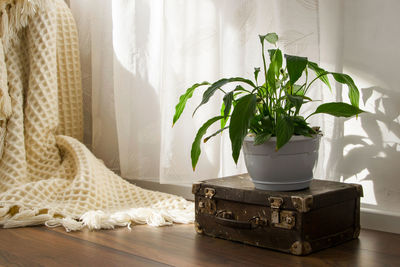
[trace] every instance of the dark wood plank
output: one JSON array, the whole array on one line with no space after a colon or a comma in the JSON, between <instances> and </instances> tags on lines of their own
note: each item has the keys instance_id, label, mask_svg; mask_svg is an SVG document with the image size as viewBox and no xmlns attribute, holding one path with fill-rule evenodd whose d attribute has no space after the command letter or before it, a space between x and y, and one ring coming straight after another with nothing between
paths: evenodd
<instances>
[{"instance_id":1,"label":"dark wood plank","mask_svg":"<svg viewBox=\"0 0 400 267\"><path fill-rule=\"evenodd\" d=\"M165 264L127 252L115 249L110 246L105 246L82 239L74 238L72 235L68 236L44 227L27 227L29 228L3 229L0 230L0 264L13 266L17 265L28 266L123 266L131 265L140 266L167 266Z\"/></svg>"},{"instance_id":2,"label":"dark wood plank","mask_svg":"<svg viewBox=\"0 0 400 267\"><path fill-rule=\"evenodd\" d=\"M176 266L397 266L400 261L400 235L367 230L362 230L359 240L354 240L333 248L327 249L304 257L300 257L219 239L204 236L196 234L192 225L177 225L170 227L163 227L157 228L146 226L136 226L131 229L121 228L113 230L91 231L86 230L73 233L66 233L62 228L50 229L43 227L38 227L0 230L0 265L25 266L69 266L125 266L129 265L142 266L163 266L167 265Z\"/></svg>"}]
</instances>

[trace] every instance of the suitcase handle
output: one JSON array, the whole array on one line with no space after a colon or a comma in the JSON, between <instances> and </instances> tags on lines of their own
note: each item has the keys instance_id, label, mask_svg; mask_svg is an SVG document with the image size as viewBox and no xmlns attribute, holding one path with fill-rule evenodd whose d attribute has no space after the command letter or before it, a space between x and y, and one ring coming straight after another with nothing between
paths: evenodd
<instances>
[{"instance_id":1,"label":"suitcase handle","mask_svg":"<svg viewBox=\"0 0 400 267\"><path fill-rule=\"evenodd\" d=\"M222 218L217 216L215 218L216 223L220 224L221 225L233 228L246 229L250 229L255 228L255 224L254 226L251 222L245 221L239 221L231 219L226 218Z\"/></svg>"}]
</instances>

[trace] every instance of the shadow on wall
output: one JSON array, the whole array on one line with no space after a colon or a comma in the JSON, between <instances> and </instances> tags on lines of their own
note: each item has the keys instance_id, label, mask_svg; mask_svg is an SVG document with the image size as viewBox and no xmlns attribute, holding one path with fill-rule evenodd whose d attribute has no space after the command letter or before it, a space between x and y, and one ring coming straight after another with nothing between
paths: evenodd
<instances>
[{"instance_id":1,"label":"shadow on wall","mask_svg":"<svg viewBox=\"0 0 400 267\"><path fill-rule=\"evenodd\" d=\"M149 23L149 5L141 1L129 4L126 9L134 13L138 7L144 18L139 21L138 16L132 16L128 19L124 18L125 14L119 4L112 6L116 15L113 15L112 21L113 27L112 31L113 59L113 76L112 85L114 89L114 105L119 153L120 167L121 173L124 178L133 178L150 177L156 174L157 167L159 166L159 157L154 157L153 153L160 150L160 145L159 141L160 137L160 109L157 96L154 89L149 82L149 75L145 64L146 44L148 43ZM134 25L140 25L140 27L134 27Z\"/></svg>"},{"instance_id":2,"label":"shadow on wall","mask_svg":"<svg viewBox=\"0 0 400 267\"><path fill-rule=\"evenodd\" d=\"M398 174L400 171L400 144L395 141L389 141L385 140L384 136L393 135L392 140L396 140L400 139L400 128L398 103L400 103L400 93L377 87L370 87L361 89L362 98L366 106L368 101L374 108L374 112L361 114L359 118L362 128L365 132L367 136L355 135L348 135L332 140L332 145L335 149L333 153L338 153L335 155L331 154L328 164L336 172L341 175L329 176L348 182L356 182L362 184L364 188L364 207L368 207L375 208L382 205L382 202L397 202L400 194L398 183ZM335 132L343 132L345 119L340 122L335 124Z\"/></svg>"},{"instance_id":3,"label":"shadow on wall","mask_svg":"<svg viewBox=\"0 0 400 267\"><path fill-rule=\"evenodd\" d=\"M193 173L190 166L190 144L181 142L184 140L193 140L198 129L194 119L183 118L190 116L190 112L186 111L182 118L173 129L171 128L172 116L164 116L163 112L160 108L160 96L156 89L149 83L149 75L145 67L144 72L140 73L128 71L120 62L114 61L114 70L119 73L115 76L115 105L118 134L120 164L122 177L129 179L140 179L154 181L158 181L160 177L160 169L169 168L161 172L170 177L166 177L166 181L177 182L172 176L185 177ZM199 164L206 170L213 173L211 177L217 177L218 173L215 162L211 162L203 150ZM162 125L168 125L168 129L162 129ZM168 151L167 155L161 155L162 151ZM174 150L184 151L184 153L178 153ZM162 149L163 141L165 147ZM169 133L165 134L167 130Z\"/></svg>"},{"instance_id":4,"label":"shadow on wall","mask_svg":"<svg viewBox=\"0 0 400 267\"><path fill-rule=\"evenodd\" d=\"M137 73L133 73L124 67L118 60L114 60L114 71L119 73L114 76L115 80L114 82L116 119L117 125L121 174L126 178L132 178L151 177L156 174L157 167L159 166L159 157L154 157L153 153L160 150L160 145L159 141L160 137L160 109L155 90L148 82L146 78ZM147 76L146 72L143 76Z\"/></svg>"}]
</instances>

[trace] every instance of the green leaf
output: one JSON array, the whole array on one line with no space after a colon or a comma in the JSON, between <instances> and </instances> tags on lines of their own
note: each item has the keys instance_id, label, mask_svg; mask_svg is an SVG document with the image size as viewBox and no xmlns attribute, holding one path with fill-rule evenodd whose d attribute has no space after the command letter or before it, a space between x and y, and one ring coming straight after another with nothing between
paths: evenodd
<instances>
[{"instance_id":1,"label":"green leaf","mask_svg":"<svg viewBox=\"0 0 400 267\"><path fill-rule=\"evenodd\" d=\"M232 146L232 155L235 163L237 163L244 138L247 134L250 123L251 118L255 115L256 103L257 97L253 94L248 95L244 96L238 100L235 108L232 113L230 123L229 130L229 134Z\"/></svg>"},{"instance_id":2,"label":"green leaf","mask_svg":"<svg viewBox=\"0 0 400 267\"><path fill-rule=\"evenodd\" d=\"M283 116L282 116L278 118L276 128L276 138L277 136L276 150L278 150L288 142L291 138L294 132L294 126L291 117Z\"/></svg>"},{"instance_id":3,"label":"green leaf","mask_svg":"<svg viewBox=\"0 0 400 267\"><path fill-rule=\"evenodd\" d=\"M349 94L350 101L353 106L358 107L359 105L359 91L357 87L354 82L350 76L346 74L336 73L331 73L337 82L348 85L349 90Z\"/></svg>"},{"instance_id":4,"label":"green leaf","mask_svg":"<svg viewBox=\"0 0 400 267\"><path fill-rule=\"evenodd\" d=\"M250 80L239 77L233 77L235 78L230 78L228 79L224 78L219 80L211 85L203 94L203 97L201 102L198 107L197 107L193 113L193 117L198 108L204 104L206 104L216 91L221 87L228 83L235 82L241 82L246 83L253 87L254 88L256 87L252 81Z\"/></svg>"},{"instance_id":5,"label":"green leaf","mask_svg":"<svg viewBox=\"0 0 400 267\"><path fill-rule=\"evenodd\" d=\"M262 118L261 123L262 125L264 130L268 130L267 129L271 131L272 133L273 129L273 121L271 121L270 116L269 118L268 114L264 114L266 115ZM268 110L267 108L266 110Z\"/></svg>"},{"instance_id":6,"label":"green leaf","mask_svg":"<svg viewBox=\"0 0 400 267\"><path fill-rule=\"evenodd\" d=\"M307 126L308 124L304 118L305 117L299 116L296 116L292 117L293 122L295 126L298 125Z\"/></svg>"},{"instance_id":7,"label":"green leaf","mask_svg":"<svg viewBox=\"0 0 400 267\"><path fill-rule=\"evenodd\" d=\"M259 35L259 38L262 45L264 41L265 40L266 40L270 43L276 45L276 43L278 40L278 35L275 33L269 33L265 35Z\"/></svg>"},{"instance_id":8,"label":"green leaf","mask_svg":"<svg viewBox=\"0 0 400 267\"><path fill-rule=\"evenodd\" d=\"M267 33L269 34L265 35L265 39L270 43L276 45L276 43L278 40L278 35L275 33Z\"/></svg>"},{"instance_id":9,"label":"green leaf","mask_svg":"<svg viewBox=\"0 0 400 267\"><path fill-rule=\"evenodd\" d=\"M258 87L257 90L260 97L263 98L267 97L267 91L266 86L268 86L264 83L263 85Z\"/></svg>"},{"instance_id":10,"label":"green leaf","mask_svg":"<svg viewBox=\"0 0 400 267\"><path fill-rule=\"evenodd\" d=\"M204 139L203 142L205 143L211 138L219 134L220 133L221 133L225 130L229 128L229 126L227 127L225 127L218 130L216 132L209 136Z\"/></svg>"},{"instance_id":11,"label":"green leaf","mask_svg":"<svg viewBox=\"0 0 400 267\"><path fill-rule=\"evenodd\" d=\"M296 113L297 115L302 105L304 100L304 96L292 95L287 95L287 97L291 103L295 108L296 109Z\"/></svg>"},{"instance_id":12,"label":"green leaf","mask_svg":"<svg viewBox=\"0 0 400 267\"><path fill-rule=\"evenodd\" d=\"M302 57L290 55L285 55L286 60L286 64L291 84L294 85L297 80L301 77L304 70L307 64L308 60L306 57Z\"/></svg>"},{"instance_id":13,"label":"green leaf","mask_svg":"<svg viewBox=\"0 0 400 267\"><path fill-rule=\"evenodd\" d=\"M221 121L221 127L220 127L221 129L225 127L226 124L229 119L229 117L225 117L227 118L222 118ZM221 116L224 116L225 107L225 103L223 101L221 108Z\"/></svg>"},{"instance_id":14,"label":"green leaf","mask_svg":"<svg viewBox=\"0 0 400 267\"><path fill-rule=\"evenodd\" d=\"M267 73L267 82L268 80L269 89L271 93L275 92L277 86L275 77L279 77L279 69L281 68L282 64L282 55L279 49L276 49L272 50L268 50L270 55L270 64Z\"/></svg>"},{"instance_id":15,"label":"green leaf","mask_svg":"<svg viewBox=\"0 0 400 267\"><path fill-rule=\"evenodd\" d=\"M279 77L280 72L279 71L282 67L283 60L282 53L280 49L272 49L268 50L270 57L270 61L273 62L273 61L275 62L273 66L274 66L274 70L276 77Z\"/></svg>"},{"instance_id":16,"label":"green leaf","mask_svg":"<svg viewBox=\"0 0 400 267\"><path fill-rule=\"evenodd\" d=\"M203 81L205 82L195 84L191 87L187 89L187 90L184 94L180 96L179 101L175 108L176 111L175 112L173 119L173 125L174 125L181 115L183 111L188 100L189 99L191 98L195 89L200 86L209 85L210 83L206 81Z\"/></svg>"},{"instance_id":17,"label":"green leaf","mask_svg":"<svg viewBox=\"0 0 400 267\"><path fill-rule=\"evenodd\" d=\"M246 92L246 90L240 85L238 85L234 90L228 93L224 96L223 102L221 108L221 116L225 116L223 117L225 118L221 119L221 129L225 127L226 123L227 123L232 104L235 106L235 102L233 102L234 98L238 95ZM226 116L224 115L227 114Z\"/></svg>"},{"instance_id":18,"label":"green leaf","mask_svg":"<svg viewBox=\"0 0 400 267\"><path fill-rule=\"evenodd\" d=\"M263 144L268 141L271 137L272 136L271 133L261 133L257 135L256 136L254 141L254 145L259 145Z\"/></svg>"},{"instance_id":19,"label":"green leaf","mask_svg":"<svg viewBox=\"0 0 400 267\"><path fill-rule=\"evenodd\" d=\"M317 107L316 111L312 114L310 116L315 114L322 113L332 115L338 117L351 117L355 115L357 115L365 111L362 110L355 106L346 103L340 102L332 102L330 103L321 104L321 105Z\"/></svg>"},{"instance_id":20,"label":"green leaf","mask_svg":"<svg viewBox=\"0 0 400 267\"><path fill-rule=\"evenodd\" d=\"M283 62L281 50L277 49L271 49L269 50L268 50L270 57L270 64L267 73L267 78L269 86L269 89L273 92L274 92L277 86L275 77L279 77L279 71L282 66L282 60Z\"/></svg>"},{"instance_id":21,"label":"green leaf","mask_svg":"<svg viewBox=\"0 0 400 267\"><path fill-rule=\"evenodd\" d=\"M235 96L241 93L246 92L248 93L248 91L240 85L237 85L233 91L234 92L235 92L234 96Z\"/></svg>"},{"instance_id":22,"label":"green leaf","mask_svg":"<svg viewBox=\"0 0 400 267\"><path fill-rule=\"evenodd\" d=\"M231 109L233 98L234 91L231 91L224 96L223 100L225 107L223 116L225 120L229 115Z\"/></svg>"},{"instance_id":23,"label":"green leaf","mask_svg":"<svg viewBox=\"0 0 400 267\"><path fill-rule=\"evenodd\" d=\"M310 61L308 63L308 67L315 72L315 73L319 79L327 85L331 91L333 91L332 90L327 74L329 74L330 73L326 71L318 66L318 64Z\"/></svg>"},{"instance_id":24,"label":"green leaf","mask_svg":"<svg viewBox=\"0 0 400 267\"><path fill-rule=\"evenodd\" d=\"M261 124L262 114L257 114L252 117L250 121L249 130L254 133L257 134L261 132L262 132L262 126Z\"/></svg>"},{"instance_id":25,"label":"green leaf","mask_svg":"<svg viewBox=\"0 0 400 267\"><path fill-rule=\"evenodd\" d=\"M275 71L276 67L275 68L276 63L273 61L272 61L269 66L267 73L267 78L270 90L275 91L276 87L275 75Z\"/></svg>"},{"instance_id":26,"label":"green leaf","mask_svg":"<svg viewBox=\"0 0 400 267\"><path fill-rule=\"evenodd\" d=\"M201 153L200 144L203 137L206 133L207 129L214 123L219 120L223 118L223 116L218 116L212 118L202 125L202 126L198 131L195 138L194 142L192 144L191 153L191 157L193 170L195 170L199 157Z\"/></svg>"},{"instance_id":27,"label":"green leaf","mask_svg":"<svg viewBox=\"0 0 400 267\"><path fill-rule=\"evenodd\" d=\"M296 116L291 119L293 119L294 127L294 134L299 135L307 136L311 137L313 135L311 134L316 134L316 133L313 129L308 126L308 124L303 117L299 116Z\"/></svg>"},{"instance_id":28,"label":"green leaf","mask_svg":"<svg viewBox=\"0 0 400 267\"><path fill-rule=\"evenodd\" d=\"M296 84L293 85L292 93L293 95L304 96L306 87L305 86L301 86Z\"/></svg>"},{"instance_id":29,"label":"green leaf","mask_svg":"<svg viewBox=\"0 0 400 267\"><path fill-rule=\"evenodd\" d=\"M254 73L256 83L257 82L259 71L260 73L260 68L258 67L259 68L254 68Z\"/></svg>"},{"instance_id":30,"label":"green leaf","mask_svg":"<svg viewBox=\"0 0 400 267\"><path fill-rule=\"evenodd\" d=\"M223 117L223 119L221 119L221 129L224 128L228 120L228 116L229 116L232 104L232 102L234 98L234 90L228 93L224 96L222 105L221 110L221 114Z\"/></svg>"}]
</instances>

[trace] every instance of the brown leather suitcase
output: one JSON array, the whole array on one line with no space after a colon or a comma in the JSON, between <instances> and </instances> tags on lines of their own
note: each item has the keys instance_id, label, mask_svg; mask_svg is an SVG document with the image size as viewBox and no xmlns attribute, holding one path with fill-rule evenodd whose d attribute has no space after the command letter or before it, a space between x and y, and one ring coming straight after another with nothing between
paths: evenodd
<instances>
[{"instance_id":1,"label":"brown leather suitcase","mask_svg":"<svg viewBox=\"0 0 400 267\"><path fill-rule=\"evenodd\" d=\"M198 233L244 243L260 247L268 248L298 255L305 255L315 251L334 246L341 243L358 237L360 232L360 198L362 194L362 187L358 185L314 179L309 189L299 191L281 192L261 190L255 189L248 175L240 175L224 178L208 180L193 185L192 191L195 196L195 215L196 219L195 226Z\"/></svg>"}]
</instances>

